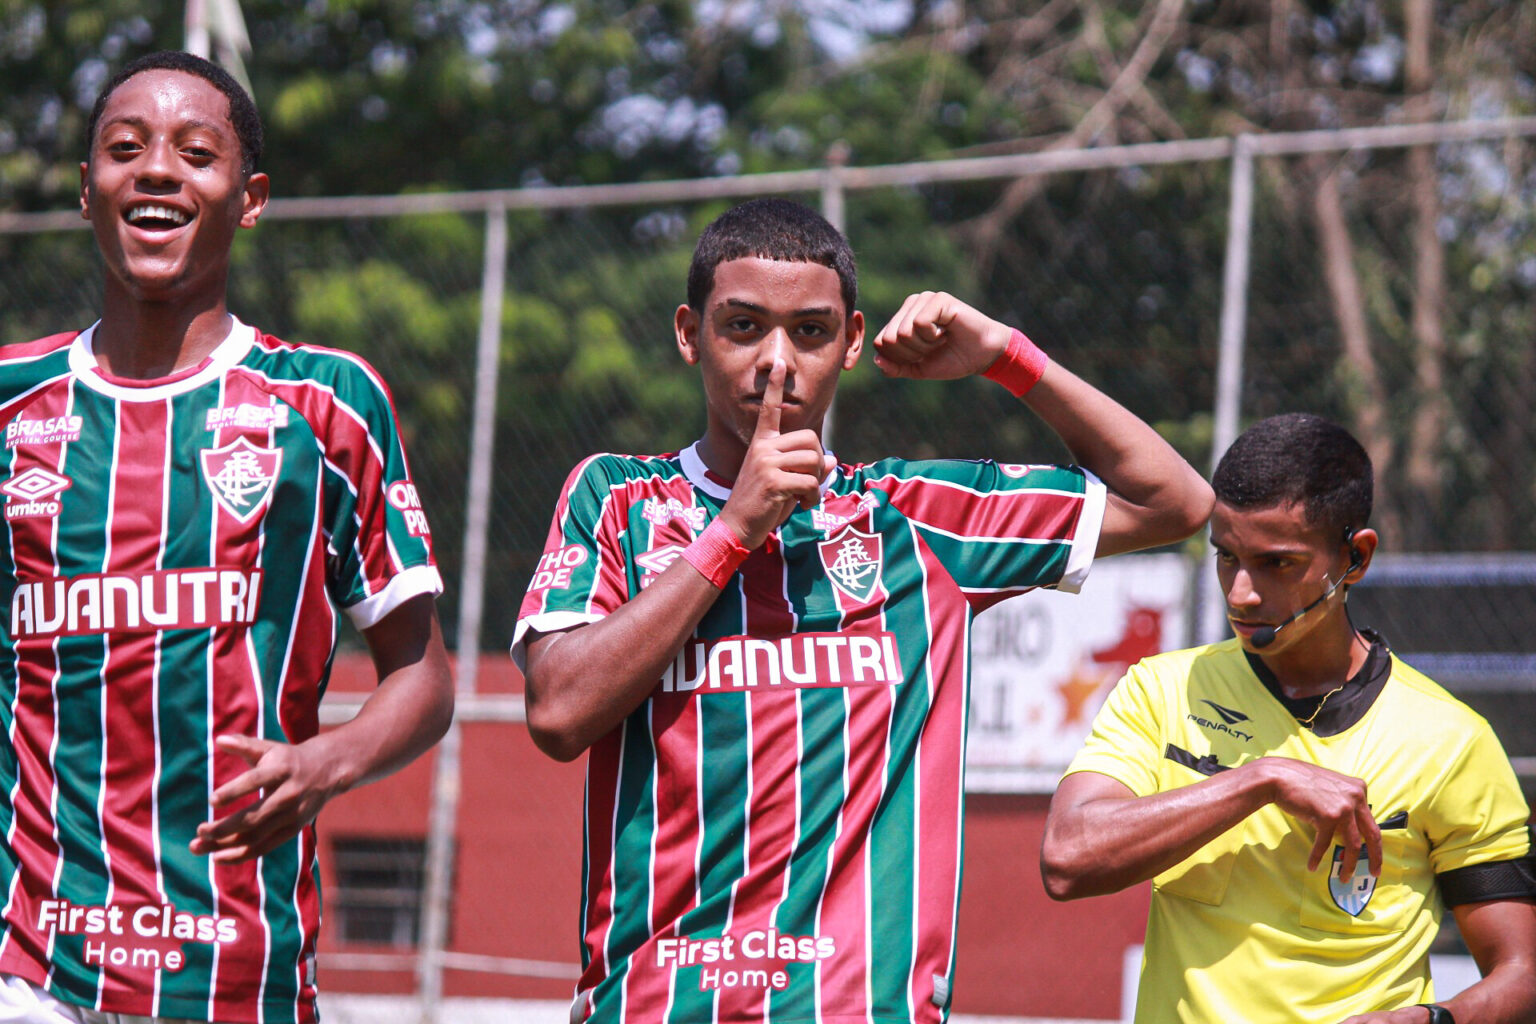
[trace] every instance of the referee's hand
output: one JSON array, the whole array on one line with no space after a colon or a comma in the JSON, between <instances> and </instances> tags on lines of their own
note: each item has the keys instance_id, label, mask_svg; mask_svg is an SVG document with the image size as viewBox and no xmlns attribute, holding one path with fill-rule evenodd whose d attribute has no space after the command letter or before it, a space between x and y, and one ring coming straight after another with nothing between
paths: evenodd
<instances>
[{"instance_id":1,"label":"referee's hand","mask_svg":"<svg viewBox=\"0 0 1536 1024\"><path fill-rule=\"evenodd\" d=\"M1365 781L1291 758L1267 757L1262 759L1270 773L1272 800L1289 814L1316 828L1316 837L1308 862L1308 870L1317 870L1334 842L1342 846L1340 869L1343 877L1348 878L1354 874L1362 845L1366 849L1371 875L1379 877L1382 869L1381 831L1371 813Z\"/></svg>"}]
</instances>

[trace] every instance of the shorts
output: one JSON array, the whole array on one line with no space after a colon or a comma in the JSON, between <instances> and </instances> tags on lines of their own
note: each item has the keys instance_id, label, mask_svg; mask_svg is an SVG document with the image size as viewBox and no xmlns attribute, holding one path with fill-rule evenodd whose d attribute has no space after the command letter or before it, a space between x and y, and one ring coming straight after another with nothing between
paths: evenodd
<instances>
[{"instance_id":1,"label":"shorts","mask_svg":"<svg viewBox=\"0 0 1536 1024\"><path fill-rule=\"evenodd\" d=\"M0 1024L193 1024L177 1019L102 1012L60 1001L45 989L19 976L0 973Z\"/></svg>"}]
</instances>

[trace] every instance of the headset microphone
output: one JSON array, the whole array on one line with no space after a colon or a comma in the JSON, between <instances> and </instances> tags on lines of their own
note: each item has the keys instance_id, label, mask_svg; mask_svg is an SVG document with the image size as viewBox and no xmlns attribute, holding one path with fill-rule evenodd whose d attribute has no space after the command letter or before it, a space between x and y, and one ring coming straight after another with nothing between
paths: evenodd
<instances>
[{"instance_id":1,"label":"headset microphone","mask_svg":"<svg viewBox=\"0 0 1536 1024\"><path fill-rule=\"evenodd\" d=\"M1328 600L1351 572L1360 567L1364 558L1359 550L1351 545L1351 561L1345 572L1325 590L1321 596L1277 625L1260 627L1250 637L1250 642L1254 648L1262 649L1273 643L1280 630L1299 620L1311 611ZM1351 530L1345 541L1352 540L1353 532Z\"/></svg>"}]
</instances>

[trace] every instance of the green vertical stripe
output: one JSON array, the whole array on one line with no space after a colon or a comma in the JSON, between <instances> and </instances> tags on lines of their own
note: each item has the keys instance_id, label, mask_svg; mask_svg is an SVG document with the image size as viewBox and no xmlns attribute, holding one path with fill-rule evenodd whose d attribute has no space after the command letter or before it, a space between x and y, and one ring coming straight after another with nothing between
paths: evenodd
<instances>
[{"instance_id":1,"label":"green vertical stripe","mask_svg":"<svg viewBox=\"0 0 1536 1024\"><path fill-rule=\"evenodd\" d=\"M904 683L894 689L884 792L868 848L873 892L879 895L871 902L871 994L876 1013L907 1015L916 920L914 898L918 886L916 851L921 842L919 829L927 826L917 820L919 781L917 777L916 749L931 706L926 662L929 639L925 620L917 618L929 609L922 573L923 566L909 529L885 533L883 582L888 591L906 598L887 605L904 608L908 616L900 622L886 622L886 630L897 634Z\"/></svg>"},{"instance_id":2,"label":"green vertical stripe","mask_svg":"<svg viewBox=\"0 0 1536 1024\"><path fill-rule=\"evenodd\" d=\"M646 712L649 705L643 705L624 722L617 805L614 823L615 847L612 859L612 899L613 922L607 939L609 948L616 951L634 950L649 936L651 839L655 812L652 796L652 782L655 754L650 738ZM617 958L613 963L613 971L602 983L594 997L599 1001L613 1000L615 1006L629 969L628 959ZM645 822L644 827L630 827L637 820Z\"/></svg>"},{"instance_id":3,"label":"green vertical stripe","mask_svg":"<svg viewBox=\"0 0 1536 1024\"><path fill-rule=\"evenodd\" d=\"M817 914L827 878L828 864L846 791L843 779L848 718L844 689L838 688L801 689L797 695L800 721L799 830L794 856L788 868L784 895L774 921L782 933L801 935L817 934ZM798 615L798 632L836 630L840 616L833 587L826 574L816 545L825 535L811 526L810 515L796 514L784 528L785 548L792 556L787 567L792 610ZM770 994L769 1015L774 1021L813 1018L815 1010L815 965L790 964L790 986Z\"/></svg>"},{"instance_id":4,"label":"green vertical stripe","mask_svg":"<svg viewBox=\"0 0 1536 1024\"><path fill-rule=\"evenodd\" d=\"M106 643L102 634L57 638L58 662L71 667L56 682L58 748L53 756L57 769L57 827L64 854L57 885L59 895L77 905L101 906L107 902L107 865L97 806L105 754L102 727L102 671ZM69 443L62 470L74 483L60 494L58 575L67 577L103 572L116 415L115 403L81 388L75 392L75 412L83 417L81 436L97 443ZM55 976L68 992L95 995L99 970L83 964L84 935L58 936L56 943L64 955L55 957ZM103 937L88 938L97 947Z\"/></svg>"},{"instance_id":5,"label":"green vertical stripe","mask_svg":"<svg viewBox=\"0 0 1536 1024\"><path fill-rule=\"evenodd\" d=\"M188 847L199 824L209 816L210 767L208 745L209 700L208 630L168 630L160 633L162 669L158 688L162 766L157 792L162 863L168 895L180 910L204 914L213 913L213 888L209 858L192 854ZM220 389L215 385L173 402L170 486L166 500L165 568L208 567L214 516L213 498L203 478L199 455L212 437L204 429L206 411L217 399ZM181 947L187 963L181 972L161 974L162 997L205 1001L210 993L214 945L190 941Z\"/></svg>"},{"instance_id":6,"label":"green vertical stripe","mask_svg":"<svg viewBox=\"0 0 1536 1024\"><path fill-rule=\"evenodd\" d=\"M4 523L4 543L0 545L0 637L5 638L0 648L0 727L8 738L14 726L13 708L18 688L17 656L10 630L11 623L9 612L16 585L16 572L11 550L12 536L7 522L0 515L0 523ZM7 740L0 743L0 831L0 835L9 835L16 815L11 795L18 779L19 767L14 746ZM6 892L18 866L14 851L8 842L0 842L0 881L4 884ZM8 480L14 466L14 449L0 449L0 474Z\"/></svg>"},{"instance_id":7,"label":"green vertical stripe","mask_svg":"<svg viewBox=\"0 0 1536 1024\"><path fill-rule=\"evenodd\" d=\"M699 886L703 901L681 919L682 932L690 936L717 937L724 935L731 908L732 886L745 874L750 750L747 695L743 693L715 693L694 698L702 757L698 764L700 834L698 856ZM744 609L739 583L733 579L702 619L695 633L704 638L738 635L743 631ZM702 964L675 971L675 1000L672 1021L709 1020L715 993L699 991ZM699 494L699 500L717 514L719 504ZM723 771L710 770L713 764L737 766L741 770Z\"/></svg>"}]
</instances>

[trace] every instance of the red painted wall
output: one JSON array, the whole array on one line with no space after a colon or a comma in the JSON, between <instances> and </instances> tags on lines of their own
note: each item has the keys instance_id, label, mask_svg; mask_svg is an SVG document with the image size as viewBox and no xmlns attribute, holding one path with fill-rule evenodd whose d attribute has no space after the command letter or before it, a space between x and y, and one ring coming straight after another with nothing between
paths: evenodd
<instances>
[{"instance_id":1,"label":"red painted wall","mask_svg":"<svg viewBox=\"0 0 1536 1024\"><path fill-rule=\"evenodd\" d=\"M1071 904L1052 903L1039 882L1038 854L1048 797L975 795L967 803L965 887L960 916L954 1008L961 1013L1119 1019L1122 951L1141 940L1147 905L1147 889ZM537 752L522 725L470 723L463 728L461 805L449 946L452 951L575 965L576 958L584 763L557 764ZM322 881L332 887L330 836L424 836L426 831L432 768L430 755L392 777L338 798L321 813L320 826ZM414 991L412 972L345 971L326 966L326 952L391 953L390 948L339 944L329 917L321 938L321 984L323 991L380 994ZM545 999L568 999L574 986L568 981L451 970L444 981L448 995ZM481 692L519 692L521 682L508 659L492 657L481 661ZM373 677L365 657L339 658L332 686L347 691L371 689Z\"/></svg>"}]
</instances>

